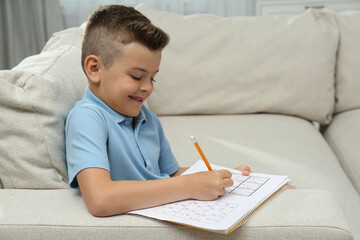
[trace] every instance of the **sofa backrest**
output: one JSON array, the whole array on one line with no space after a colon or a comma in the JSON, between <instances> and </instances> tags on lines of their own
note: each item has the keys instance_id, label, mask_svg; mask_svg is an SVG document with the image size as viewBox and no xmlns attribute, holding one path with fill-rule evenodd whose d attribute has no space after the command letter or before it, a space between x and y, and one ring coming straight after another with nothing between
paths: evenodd
<instances>
[{"instance_id":1,"label":"sofa backrest","mask_svg":"<svg viewBox=\"0 0 360 240\"><path fill-rule=\"evenodd\" d=\"M360 108L360 11L346 11L335 15L338 25L340 33L339 38L339 45L336 72L336 98L335 113L338 113L354 109Z\"/></svg>"},{"instance_id":2,"label":"sofa backrest","mask_svg":"<svg viewBox=\"0 0 360 240\"><path fill-rule=\"evenodd\" d=\"M163 56L154 91L148 100L149 106L157 115L206 114L232 114L266 112L293 115L325 124L330 122L334 107L335 99L334 79L336 59L336 54L338 46L338 30L335 18L331 13L311 9L299 15L293 16L247 17L236 17L224 18L211 15L200 15L184 16L173 13L163 12L142 5L136 8L149 18L154 24L159 26L171 36L170 44L163 50Z\"/></svg>"},{"instance_id":3,"label":"sofa backrest","mask_svg":"<svg viewBox=\"0 0 360 240\"><path fill-rule=\"evenodd\" d=\"M0 72L0 131L1 135L0 148L0 178L4 188L68 188L68 183L65 159L64 128L65 119L69 110L73 107L74 103L81 98L87 84L87 80L80 66L80 50L82 34L82 28L73 28L54 34L40 54L26 58L14 69Z\"/></svg>"},{"instance_id":4,"label":"sofa backrest","mask_svg":"<svg viewBox=\"0 0 360 240\"><path fill-rule=\"evenodd\" d=\"M140 5L139 10L170 34L171 42L165 49L154 92L148 100L149 107L158 115L193 114L229 114L267 112L293 115L326 124L330 122L334 109L338 112L360 107L359 64L360 46L357 42L359 38L359 12L341 15L335 19L336 13L310 10L298 16L266 17L243 17L223 18L207 15L183 16L171 13L161 12ZM27 58L12 70L0 71L0 188L68 188L65 159L64 126L67 113L82 96L87 85L87 79L81 68L80 61L80 52L83 27L64 30L54 34L40 54ZM336 68L336 108L334 83L335 64ZM336 64L337 49L339 57Z\"/></svg>"}]
</instances>

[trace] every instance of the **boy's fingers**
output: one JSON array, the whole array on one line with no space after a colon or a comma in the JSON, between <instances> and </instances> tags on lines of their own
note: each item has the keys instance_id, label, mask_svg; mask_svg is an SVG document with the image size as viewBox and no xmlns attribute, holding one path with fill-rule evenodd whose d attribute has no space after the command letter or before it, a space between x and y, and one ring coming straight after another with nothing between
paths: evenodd
<instances>
[{"instance_id":1,"label":"boy's fingers","mask_svg":"<svg viewBox=\"0 0 360 240\"><path fill-rule=\"evenodd\" d=\"M224 179L224 188L225 188L233 186L234 183L232 179L231 178L228 178Z\"/></svg>"},{"instance_id":2,"label":"boy's fingers","mask_svg":"<svg viewBox=\"0 0 360 240\"><path fill-rule=\"evenodd\" d=\"M230 171L224 169L216 171L219 173L222 178L231 178L232 177L232 173Z\"/></svg>"},{"instance_id":3,"label":"boy's fingers","mask_svg":"<svg viewBox=\"0 0 360 240\"><path fill-rule=\"evenodd\" d=\"M249 166L240 166L235 169L242 171L242 174L246 176L248 176L251 172L251 170Z\"/></svg>"},{"instance_id":4,"label":"boy's fingers","mask_svg":"<svg viewBox=\"0 0 360 240\"><path fill-rule=\"evenodd\" d=\"M242 174L245 176L248 176L250 173L250 171L248 170L242 170Z\"/></svg>"},{"instance_id":5,"label":"boy's fingers","mask_svg":"<svg viewBox=\"0 0 360 240\"><path fill-rule=\"evenodd\" d=\"M246 171L251 172L251 170L249 166L243 166L243 170Z\"/></svg>"},{"instance_id":6,"label":"boy's fingers","mask_svg":"<svg viewBox=\"0 0 360 240\"><path fill-rule=\"evenodd\" d=\"M225 194L226 193L225 189L223 189L219 192L219 196L221 196Z\"/></svg>"}]
</instances>

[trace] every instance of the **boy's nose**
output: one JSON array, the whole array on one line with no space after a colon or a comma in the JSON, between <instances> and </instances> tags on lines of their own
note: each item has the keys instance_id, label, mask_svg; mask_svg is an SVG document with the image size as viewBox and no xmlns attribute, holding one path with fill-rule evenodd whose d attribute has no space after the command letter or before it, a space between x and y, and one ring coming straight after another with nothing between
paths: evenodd
<instances>
[{"instance_id":1,"label":"boy's nose","mask_svg":"<svg viewBox=\"0 0 360 240\"><path fill-rule=\"evenodd\" d=\"M144 92L152 91L153 87L153 84L151 79L147 79L145 82L144 80L140 87L140 90Z\"/></svg>"}]
</instances>

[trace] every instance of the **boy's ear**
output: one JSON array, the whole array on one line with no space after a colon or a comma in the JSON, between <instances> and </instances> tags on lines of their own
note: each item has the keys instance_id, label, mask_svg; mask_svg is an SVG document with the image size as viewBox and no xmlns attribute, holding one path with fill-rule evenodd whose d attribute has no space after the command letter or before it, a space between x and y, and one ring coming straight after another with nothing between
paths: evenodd
<instances>
[{"instance_id":1,"label":"boy's ear","mask_svg":"<svg viewBox=\"0 0 360 240\"><path fill-rule=\"evenodd\" d=\"M92 83L96 84L100 82L100 68L101 62L99 57L95 55L90 55L88 56L87 56L84 62L84 67L86 74L88 78Z\"/></svg>"}]
</instances>

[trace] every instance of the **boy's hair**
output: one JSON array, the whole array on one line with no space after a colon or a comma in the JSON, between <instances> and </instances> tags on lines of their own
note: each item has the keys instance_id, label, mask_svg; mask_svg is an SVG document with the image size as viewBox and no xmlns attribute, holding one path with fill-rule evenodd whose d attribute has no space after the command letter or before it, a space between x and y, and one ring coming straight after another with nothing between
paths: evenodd
<instances>
[{"instance_id":1,"label":"boy's hair","mask_svg":"<svg viewBox=\"0 0 360 240\"><path fill-rule=\"evenodd\" d=\"M145 45L151 50L163 49L169 42L169 36L159 28L153 25L150 20L141 13L133 8L121 5L107 5L100 8L90 15L85 30L82 43L82 51L81 62L83 70L84 68L84 62L87 56L94 54L99 57L105 66L109 68L122 53L121 50L126 44L133 42L137 42Z\"/></svg>"}]
</instances>

